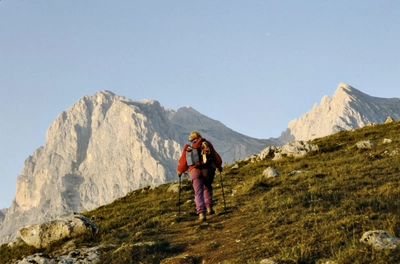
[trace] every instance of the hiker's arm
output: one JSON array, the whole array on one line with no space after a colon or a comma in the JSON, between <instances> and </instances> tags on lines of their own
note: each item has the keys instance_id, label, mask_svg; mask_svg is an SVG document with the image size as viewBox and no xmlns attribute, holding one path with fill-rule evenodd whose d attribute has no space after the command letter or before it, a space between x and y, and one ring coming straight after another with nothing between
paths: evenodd
<instances>
[{"instance_id":1,"label":"hiker's arm","mask_svg":"<svg viewBox=\"0 0 400 264\"><path fill-rule=\"evenodd\" d=\"M178 162L177 171L178 176L180 177L184 172L188 170L188 167L186 159L186 150L188 145L186 144L183 149L181 156Z\"/></svg>"}]
</instances>

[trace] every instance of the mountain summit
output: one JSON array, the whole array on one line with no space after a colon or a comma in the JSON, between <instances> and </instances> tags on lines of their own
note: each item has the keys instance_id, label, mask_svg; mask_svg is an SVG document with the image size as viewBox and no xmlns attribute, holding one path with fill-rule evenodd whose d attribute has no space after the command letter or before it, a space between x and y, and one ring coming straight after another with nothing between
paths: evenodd
<instances>
[{"instance_id":1,"label":"mountain summit","mask_svg":"<svg viewBox=\"0 0 400 264\"><path fill-rule=\"evenodd\" d=\"M332 97L324 96L321 101L320 105L315 104L311 110L297 119L293 120L288 124L288 128L281 136L281 141L286 142L293 140L308 140L323 137L342 130L349 130L362 127L370 123L383 123L389 116L395 119L400 119L400 98L380 98L370 96L344 83L340 83Z\"/></svg>"}]
</instances>

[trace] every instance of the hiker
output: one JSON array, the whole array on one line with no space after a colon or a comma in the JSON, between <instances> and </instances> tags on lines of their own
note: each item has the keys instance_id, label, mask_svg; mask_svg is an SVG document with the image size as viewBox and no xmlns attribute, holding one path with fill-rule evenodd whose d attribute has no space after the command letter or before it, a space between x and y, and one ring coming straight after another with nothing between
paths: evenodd
<instances>
[{"instance_id":1,"label":"hiker","mask_svg":"<svg viewBox=\"0 0 400 264\"><path fill-rule=\"evenodd\" d=\"M189 173L191 178L194 191L195 201L197 214L199 215L199 220L204 221L206 220L206 212L210 215L216 213L213 209L213 190L212 185L214 178L216 168L222 173L222 160L220 156L214 148L211 142L203 138L198 131L192 131L189 137L189 143L185 144L177 167L177 173L179 177L186 171L189 169ZM188 163L188 159L193 159L190 155L187 158L188 151L201 149L204 141L210 149L207 153L207 155L212 155L207 157L208 161L204 161L206 153L202 149L200 155L201 162L200 160L194 160L195 164L194 165L192 160Z\"/></svg>"}]
</instances>

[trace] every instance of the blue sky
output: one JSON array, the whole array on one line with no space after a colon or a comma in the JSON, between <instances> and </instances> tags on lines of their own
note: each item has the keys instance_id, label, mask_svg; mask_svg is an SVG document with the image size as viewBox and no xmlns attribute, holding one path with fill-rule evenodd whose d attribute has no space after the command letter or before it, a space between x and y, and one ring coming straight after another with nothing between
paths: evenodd
<instances>
[{"instance_id":1,"label":"blue sky","mask_svg":"<svg viewBox=\"0 0 400 264\"><path fill-rule=\"evenodd\" d=\"M24 161L37 148L45 144L46 130L60 112L67 109L80 98L106 89L134 100L149 99L157 100L166 108L176 109L189 105L208 117L218 120L237 132L257 138L278 137L290 121L309 111L325 95L332 96L340 82L344 82L370 95L385 98L400 97L400 1L342 0L266 1L119 1L88 0L81 1L0 0L0 89L1 93L0 112L0 208L9 207L15 193L16 178L22 169Z\"/></svg>"}]
</instances>

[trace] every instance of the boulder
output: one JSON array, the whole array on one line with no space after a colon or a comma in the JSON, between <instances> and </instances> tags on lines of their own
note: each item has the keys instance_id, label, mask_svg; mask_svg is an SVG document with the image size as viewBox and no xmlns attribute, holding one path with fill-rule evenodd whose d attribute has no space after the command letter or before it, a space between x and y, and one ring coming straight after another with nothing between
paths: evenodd
<instances>
[{"instance_id":1,"label":"boulder","mask_svg":"<svg viewBox=\"0 0 400 264\"><path fill-rule=\"evenodd\" d=\"M263 171L263 176L267 178L271 178L279 176L279 174L274 168L270 167L269 167Z\"/></svg>"},{"instance_id":2,"label":"boulder","mask_svg":"<svg viewBox=\"0 0 400 264\"><path fill-rule=\"evenodd\" d=\"M356 145L358 149L371 149L375 147L376 147L376 143L370 140L365 140L363 141L359 141Z\"/></svg>"},{"instance_id":3,"label":"boulder","mask_svg":"<svg viewBox=\"0 0 400 264\"><path fill-rule=\"evenodd\" d=\"M15 262L15 264L31 264L33 263L48 264L94 264L100 262L101 251L111 249L117 247L113 245L102 245L88 248L84 248L74 249L67 252L62 253L62 255L56 254L52 257L48 255L42 253L38 253L26 257L20 261Z\"/></svg>"},{"instance_id":4,"label":"boulder","mask_svg":"<svg viewBox=\"0 0 400 264\"><path fill-rule=\"evenodd\" d=\"M198 263L198 258L190 255L182 255L184 256L179 256L168 258L165 259L160 262L160 264L191 264Z\"/></svg>"},{"instance_id":5,"label":"boulder","mask_svg":"<svg viewBox=\"0 0 400 264\"><path fill-rule=\"evenodd\" d=\"M299 170L295 170L291 172L287 175L291 176L299 174L307 173L306 172Z\"/></svg>"},{"instance_id":6,"label":"boulder","mask_svg":"<svg viewBox=\"0 0 400 264\"><path fill-rule=\"evenodd\" d=\"M389 144L393 142L393 140L391 139L386 139L386 137L383 141L383 144Z\"/></svg>"},{"instance_id":7,"label":"boulder","mask_svg":"<svg viewBox=\"0 0 400 264\"><path fill-rule=\"evenodd\" d=\"M303 156L312 151L318 151L318 146L316 145L311 144L305 141L293 141L286 144L281 148L280 153L289 157L299 157Z\"/></svg>"},{"instance_id":8,"label":"boulder","mask_svg":"<svg viewBox=\"0 0 400 264\"><path fill-rule=\"evenodd\" d=\"M76 237L82 235L92 235L98 231L98 228L89 220L85 217L81 215L73 215L66 217L40 224L24 227L19 230L19 234L22 240L27 244L34 247L39 248L43 248L48 246L52 243L65 238L69 238Z\"/></svg>"},{"instance_id":9,"label":"boulder","mask_svg":"<svg viewBox=\"0 0 400 264\"><path fill-rule=\"evenodd\" d=\"M305 141L293 141L288 143L281 147L271 146L269 146L262 151L258 156L258 160L263 160L267 159L278 160L286 156L289 157L301 157L312 151L318 151L319 149L317 145L311 144Z\"/></svg>"},{"instance_id":10,"label":"boulder","mask_svg":"<svg viewBox=\"0 0 400 264\"><path fill-rule=\"evenodd\" d=\"M232 166L231 169L238 169L239 168L239 164L236 164Z\"/></svg>"},{"instance_id":11,"label":"boulder","mask_svg":"<svg viewBox=\"0 0 400 264\"><path fill-rule=\"evenodd\" d=\"M387 123L391 123L395 121L391 116L388 116L384 122L386 124Z\"/></svg>"},{"instance_id":12,"label":"boulder","mask_svg":"<svg viewBox=\"0 0 400 264\"><path fill-rule=\"evenodd\" d=\"M269 146L263 150L260 154L259 156L260 160L271 159L273 158L275 154L279 149L279 147L273 146Z\"/></svg>"},{"instance_id":13,"label":"boulder","mask_svg":"<svg viewBox=\"0 0 400 264\"><path fill-rule=\"evenodd\" d=\"M257 155L252 155L248 157L243 161L247 162L254 163L258 160L259 156Z\"/></svg>"},{"instance_id":14,"label":"boulder","mask_svg":"<svg viewBox=\"0 0 400 264\"><path fill-rule=\"evenodd\" d=\"M264 259L260 261L260 264L276 264L279 263L270 259Z\"/></svg>"},{"instance_id":15,"label":"boulder","mask_svg":"<svg viewBox=\"0 0 400 264\"><path fill-rule=\"evenodd\" d=\"M19 264L30 264L34 263L47 264L54 264L58 263L54 260L50 259L51 258L47 255L42 253L36 253L38 254L31 255L26 257L20 261L16 262Z\"/></svg>"},{"instance_id":16,"label":"boulder","mask_svg":"<svg viewBox=\"0 0 400 264\"><path fill-rule=\"evenodd\" d=\"M400 245L400 239L397 238L391 235L387 232L383 230L375 230L373 231L368 231L364 233L360 240L360 242L370 244L375 250L393 249Z\"/></svg>"},{"instance_id":17,"label":"boulder","mask_svg":"<svg viewBox=\"0 0 400 264\"><path fill-rule=\"evenodd\" d=\"M172 184L171 184L167 190L167 192L171 192L178 193L179 191L180 186L179 183L174 183Z\"/></svg>"}]
</instances>

